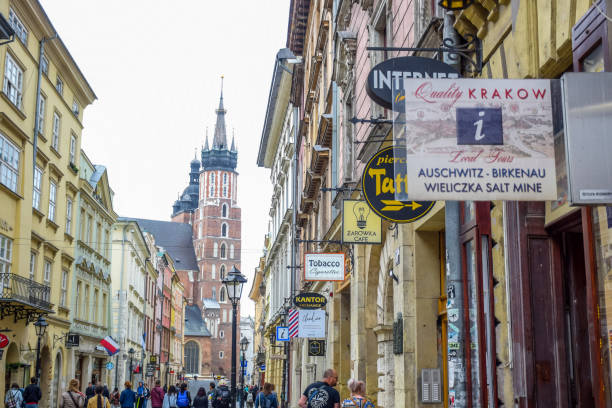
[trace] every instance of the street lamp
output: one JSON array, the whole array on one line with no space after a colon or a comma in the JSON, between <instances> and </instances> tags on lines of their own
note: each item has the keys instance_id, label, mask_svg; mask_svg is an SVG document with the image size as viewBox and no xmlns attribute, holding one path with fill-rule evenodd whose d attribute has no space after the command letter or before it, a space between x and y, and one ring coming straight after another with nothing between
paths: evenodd
<instances>
[{"instance_id":1,"label":"street lamp","mask_svg":"<svg viewBox=\"0 0 612 408\"><path fill-rule=\"evenodd\" d=\"M240 342L240 348L242 352L241 363L241 388L240 393L241 397L240 402L240 407L243 408L244 406L244 390L245 386L244 381L244 373L246 368L245 364L246 360L246 356L245 354L248 348L249 344L249 340L245 337L243 337Z\"/></svg>"},{"instance_id":2,"label":"street lamp","mask_svg":"<svg viewBox=\"0 0 612 408\"><path fill-rule=\"evenodd\" d=\"M40 355L41 341L46 331L48 324L44 316L40 315L37 320L34 324L37 337L37 343L36 366L36 373L37 383L40 383L41 367Z\"/></svg>"},{"instance_id":3,"label":"street lamp","mask_svg":"<svg viewBox=\"0 0 612 408\"><path fill-rule=\"evenodd\" d=\"M133 357L135 353L135 350L132 348L131 347L128 351L128 353L130 357L130 383L134 382L133 381Z\"/></svg>"},{"instance_id":4,"label":"street lamp","mask_svg":"<svg viewBox=\"0 0 612 408\"><path fill-rule=\"evenodd\" d=\"M229 272L225 279L222 281L225 286L229 300L231 301L233 309L232 329L231 380L231 387L232 401L231 408L236 408L236 361L237 313L237 306L240 299L243 287L247 280L234 265Z\"/></svg>"}]
</instances>

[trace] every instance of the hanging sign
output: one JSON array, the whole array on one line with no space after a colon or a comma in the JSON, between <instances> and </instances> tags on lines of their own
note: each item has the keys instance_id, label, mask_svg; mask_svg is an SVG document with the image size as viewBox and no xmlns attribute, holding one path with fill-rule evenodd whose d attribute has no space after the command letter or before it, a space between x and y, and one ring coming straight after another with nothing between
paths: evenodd
<instances>
[{"instance_id":1,"label":"hanging sign","mask_svg":"<svg viewBox=\"0 0 612 408\"><path fill-rule=\"evenodd\" d=\"M282 341L286 342L290 341L289 332L289 328L286 326L277 326L276 329L276 340L278 341Z\"/></svg>"},{"instance_id":2,"label":"hanging sign","mask_svg":"<svg viewBox=\"0 0 612 408\"><path fill-rule=\"evenodd\" d=\"M378 64L372 68L367 77L366 91L370 98L380 105L388 109L392 109L398 111L403 111L403 104L401 104L403 97L403 88L402 83L405 79L416 78L458 78L459 74L454 68L438 60L428 58L412 56L389 59ZM394 92L393 89L400 90Z\"/></svg>"},{"instance_id":3,"label":"hanging sign","mask_svg":"<svg viewBox=\"0 0 612 408\"><path fill-rule=\"evenodd\" d=\"M319 310L299 310L299 322L298 337L303 338L326 338L325 332L326 314L325 310Z\"/></svg>"},{"instance_id":4,"label":"hanging sign","mask_svg":"<svg viewBox=\"0 0 612 408\"><path fill-rule=\"evenodd\" d=\"M468 79L411 79L405 81L405 117L403 121L406 152L407 191L409 199L428 200L513 200L528 201L557 199L550 80Z\"/></svg>"},{"instance_id":5,"label":"hanging sign","mask_svg":"<svg viewBox=\"0 0 612 408\"><path fill-rule=\"evenodd\" d=\"M327 302L326 296L317 293L311 292L302 292L296 295L295 294L293 301L296 307L303 309L319 309L325 306Z\"/></svg>"},{"instance_id":6,"label":"hanging sign","mask_svg":"<svg viewBox=\"0 0 612 408\"><path fill-rule=\"evenodd\" d=\"M9 340L7 336L5 334L1 333L0 334L0 348L4 348L9 344Z\"/></svg>"},{"instance_id":7,"label":"hanging sign","mask_svg":"<svg viewBox=\"0 0 612 408\"><path fill-rule=\"evenodd\" d=\"M374 212L383 218L396 223L406 223L413 222L424 216L433 208L435 201L399 201L395 199L396 188L407 192L408 182L408 175L399 173L395 175L395 161L407 162L405 149L398 147L387 147L376 153L366 165L362 178L362 190L366 201Z\"/></svg>"},{"instance_id":8,"label":"hanging sign","mask_svg":"<svg viewBox=\"0 0 612 408\"><path fill-rule=\"evenodd\" d=\"M343 200L342 223L342 242L356 244L380 244L382 241L382 220L378 215L373 212L365 201L353 200Z\"/></svg>"},{"instance_id":9,"label":"hanging sign","mask_svg":"<svg viewBox=\"0 0 612 408\"><path fill-rule=\"evenodd\" d=\"M344 253L304 253L304 280L309 281L343 281L345 273L344 264L345 264Z\"/></svg>"},{"instance_id":10,"label":"hanging sign","mask_svg":"<svg viewBox=\"0 0 612 408\"><path fill-rule=\"evenodd\" d=\"M309 340L308 343L308 356L325 356L325 340Z\"/></svg>"}]
</instances>

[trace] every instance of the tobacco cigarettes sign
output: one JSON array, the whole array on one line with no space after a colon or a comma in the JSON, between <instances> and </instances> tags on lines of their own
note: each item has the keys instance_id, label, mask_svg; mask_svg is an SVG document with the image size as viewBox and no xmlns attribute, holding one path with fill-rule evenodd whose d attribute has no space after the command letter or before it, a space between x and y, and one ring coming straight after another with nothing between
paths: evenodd
<instances>
[{"instance_id":1,"label":"tobacco cigarettes sign","mask_svg":"<svg viewBox=\"0 0 612 408\"><path fill-rule=\"evenodd\" d=\"M550 80L436 79L408 79L404 81L405 93L405 128L408 198L418 200L556 200L556 185Z\"/></svg>"},{"instance_id":2,"label":"tobacco cigarettes sign","mask_svg":"<svg viewBox=\"0 0 612 408\"><path fill-rule=\"evenodd\" d=\"M307 281L343 281L344 279L345 264L344 253L305 253L304 258L304 279Z\"/></svg>"}]
</instances>

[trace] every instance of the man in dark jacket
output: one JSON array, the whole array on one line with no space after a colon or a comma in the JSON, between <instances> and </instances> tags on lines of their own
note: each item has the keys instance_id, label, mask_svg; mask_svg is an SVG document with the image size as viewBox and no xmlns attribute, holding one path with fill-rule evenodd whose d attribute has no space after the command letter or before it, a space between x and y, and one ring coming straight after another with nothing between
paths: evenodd
<instances>
[{"instance_id":1,"label":"man in dark jacket","mask_svg":"<svg viewBox=\"0 0 612 408\"><path fill-rule=\"evenodd\" d=\"M164 392L160 385L160 380L156 380L154 388L151 391L151 404L152 408L161 408L163 404L163 401L165 393Z\"/></svg>"},{"instance_id":2,"label":"man in dark jacket","mask_svg":"<svg viewBox=\"0 0 612 408\"><path fill-rule=\"evenodd\" d=\"M37 408L39 402L42 397L42 394L40 388L37 383L37 377L31 377L31 383L25 388L23 397L27 408Z\"/></svg>"},{"instance_id":3,"label":"man in dark jacket","mask_svg":"<svg viewBox=\"0 0 612 408\"><path fill-rule=\"evenodd\" d=\"M84 407L86 407L89 399L95 396L95 387L92 382L88 382L88 385L86 389L85 390L85 395L86 399L85 400Z\"/></svg>"}]
</instances>

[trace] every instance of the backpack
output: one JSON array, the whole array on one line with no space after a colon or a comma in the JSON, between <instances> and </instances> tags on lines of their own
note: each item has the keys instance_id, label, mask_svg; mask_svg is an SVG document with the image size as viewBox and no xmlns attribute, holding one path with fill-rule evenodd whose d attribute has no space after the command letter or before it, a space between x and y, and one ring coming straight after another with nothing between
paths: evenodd
<instances>
[{"instance_id":1,"label":"backpack","mask_svg":"<svg viewBox=\"0 0 612 408\"><path fill-rule=\"evenodd\" d=\"M217 400L219 403L218 407L229 407L231 400L230 395L230 391L226 386L224 387L219 387L218 391L217 392Z\"/></svg>"},{"instance_id":2,"label":"backpack","mask_svg":"<svg viewBox=\"0 0 612 408\"><path fill-rule=\"evenodd\" d=\"M8 400L6 403L6 407L9 408L20 408L16 406L18 405L17 404L14 393L12 390L7 393L8 395Z\"/></svg>"},{"instance_id":3,"label":"backpack","mask_svg":"<svg viewBox=\"0 0 612 408\"><path fill-rule=\"evenodd\" d=\"M246 402L249 403L253 403L254 401L253 402L253 397L252 393L249 392L247 395Z\"/></svg>"},{"instance_id":4,"label":"backpack","mask_svg":"<svg viewBox=\"0 0 612 408\"><path fill-rule=\"evenodd\" d=\"M188 393L187 390L179 391L176 402L177 406L181 408L188 407L189 405Z\"/></svg>"}]
</instances>

